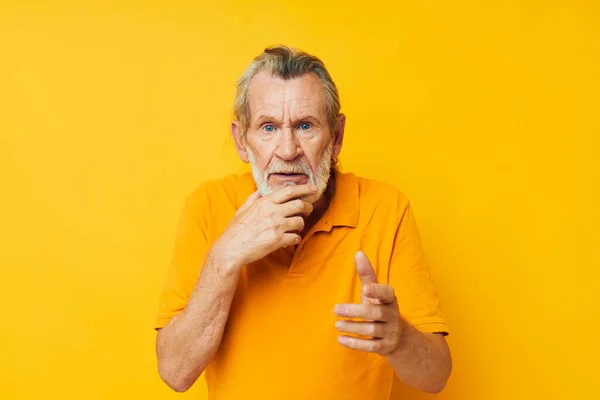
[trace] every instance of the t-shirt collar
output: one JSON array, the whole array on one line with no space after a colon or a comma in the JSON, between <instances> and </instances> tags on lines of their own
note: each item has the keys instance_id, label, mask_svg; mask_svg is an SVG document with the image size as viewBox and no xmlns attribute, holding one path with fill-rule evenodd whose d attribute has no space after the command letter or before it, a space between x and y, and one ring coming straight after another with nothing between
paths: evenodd
<instances>
[{"instance_id":1,"label":"t-shirt collar","mask_svg":"<svg viewBox=\"0 0 600 400\"><path fill-rule=\"evenodd\" d=\"M345 226L354 228L357 224L359 212L359 194L358 181L355 175L351 173L344 173L334 168L335 190L333 197L326 213L331 215L333 226Z\"/></svg>"}]
</instances>

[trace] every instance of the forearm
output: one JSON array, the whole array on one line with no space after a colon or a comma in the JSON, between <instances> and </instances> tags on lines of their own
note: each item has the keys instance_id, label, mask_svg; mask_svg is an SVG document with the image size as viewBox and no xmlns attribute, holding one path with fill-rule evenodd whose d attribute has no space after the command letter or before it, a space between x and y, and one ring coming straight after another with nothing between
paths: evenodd
<instances>
[{"instance_id":1,"label":"forearm","mask_svg":"<svg viewBox=\"0 0 600 400\"><path fill-rule=\"evenodd\" d=\"M172 319L164 328L159 331L157 339L157 355L159 372L163 380L173 389L177 391L185 391L195 382L214 356L219 346L228 317L232 301L239 278L239 268L233 268L209 254L193 292L183 312Z\"/></svg>"},{"instance_id":2,"label":"forearm","mask_svg":"<svg viewBox=\"0 0 600 400\"><path fill-rule=\"evenodd\" d=\"M409 385L429 393L438 393L444 388L452 369L452 362L450 353L445 340L441 335L421 332L406 322L400 346L391 354L386 357L397 375L402 381Z\"/></svg>"}]
</instances>

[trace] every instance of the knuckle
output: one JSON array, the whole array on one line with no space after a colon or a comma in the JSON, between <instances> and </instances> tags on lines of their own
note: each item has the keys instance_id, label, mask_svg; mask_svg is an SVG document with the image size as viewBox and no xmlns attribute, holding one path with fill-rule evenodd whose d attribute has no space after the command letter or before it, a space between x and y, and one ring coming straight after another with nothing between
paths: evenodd
<instances>
[{"instance_id":1,"label":"knuckle","mask_svg":"<svg viewBox=\"0 0 600 400\"><path fill-rule=\"evenodd\" d=\"M384 311L382 307L376 307L374 311L374 316L376 320L380 321L384 319L385 315Z\"/></svg>"},{"instance_id":2,"label":"knuckle","mask_svg":"<svg viewBox=\"0 0 600 400\"><path fill-rule=\"evenodd\" d=\"M396 298L395 291L393 287L391 286L387 286L388 288L388 293L390 298Z\"/></svg>"},{"instance_id":3,"label":"knuckle","mask_svg":"<svg viewBox=\"0 0 600 400\"><path fill-rule=\"evenodd\" d=\"M285 219L282 217L278 215L275 215L274 218L274 226L275 228L279 228L282 227L285 222Z\"/></svg>"},{"instance_id":4,"label":"knuckle","mask_svg":"<svg viewBox=\"0 0 600 400\"><path fill-rule=\"evenodd\" d=\"M388 327L387 329L383 329L380 337L394 337L396 336L396 332L394 328L390 328Z\"/></svg>"},{"instance_id":5,"label":"knuckle","mask_svg":"<svg viewBox=\"0 0 600 400\"><path fill-rule=\"evenodd\" d=\"M264 209L265 206L269 203L269 199L267 198L259 198L254 204L253 202L253 206L257 207L260 209Z\"/></svg>"},{"instance_id":6,"label":"knuckle","mask_svg":"<svg viewBox=\"0 0 600 400\"><path fill-rule=\"evenodd\" d=\"M373 337L377 336L377 326L374 324L370 324L368 329L367 330L367 336L369 336Z\"/></svg>"},{"instance_id":7,"label":"knuckle","mask_svg":"<svg viewBox=\"0 0 600 400\"><path fill-rule=\"evenodd\" d=\"M298 235L293 235L289 238L288 242L292 245L297 243L300 242L300 236Z\"/></svg>"},{"instance_id":8,"label":"knuckle","mask_svg":"<svg viewBox=\"0 0 600 400\"><path fill-rule=\"evenodd\" d=\"M369 350L373 352L379 352L381 349L381 342L379 341L370 341L370 348Z\"/></svg>"},{"instance_id":9,"label":"knuckle","mask_svg":"<svg viewBox=\"0 0 600 400\"><path fill-rule=\"evenodd\" d=\"M295 200L295 208L298 210L302 210L304 205L304 202L302 200L298 199L299 200Z\"/></svg>"},{"instance_id":10,"label":"knuckle","mask_svg":"<svg viewBox=\"0 0 600 400\"><path fill-rule=\"evenodd\" d=\"M279 236L280 236L278 232L275 230L271 230L267 233L267 237L269 241L274 241L278 240Z\"/></svg>"},{"instance_id":11,"label":"knuckle","mask_svg":"<svg viewBox=\"0 0 600 400\"><path fill-rule=\"evenodd\" d=\"M276 225L276 222L273 214L271 214L267 216L264 221L270 227L272 227Z\"/></svg>"},{"instance_id":12,"label":"knuckle","mask_svg":"<svg viewBox=\"0 0 600 400\"><path fill-rule=\"evenodd\" d=\"M400 345L400 341L399 340L395 335L394 338L389 341L389 346L392 350L398 348L398 346Z\"/></svg>"}]
</instances>

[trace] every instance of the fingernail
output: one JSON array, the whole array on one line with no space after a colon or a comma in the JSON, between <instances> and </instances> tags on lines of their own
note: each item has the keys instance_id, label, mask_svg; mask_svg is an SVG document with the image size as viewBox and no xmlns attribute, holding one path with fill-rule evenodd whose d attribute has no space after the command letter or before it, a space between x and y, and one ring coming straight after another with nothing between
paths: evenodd
<instances>
[{"instance_id":1,"label":"fingernail","mask_svg":"<svg viewBox=\"0 0 600 400\"><path fill-rule=\"evenodd\" d=\"M335 327L339 329L340 327L341 329L342 323L341 321L340 321L336 321L335 323Z\"/></svg>"},{"instance_id":2,"label":"fingernail","mask_svg":"<svg viewBox=\"0 0 600 400\"><path fill-rule=\"evenodd\" d=\"M339 314L341 314L343 310L343 307L339 304L334 307L334 313Z\"/></svg>"}]
</instances>

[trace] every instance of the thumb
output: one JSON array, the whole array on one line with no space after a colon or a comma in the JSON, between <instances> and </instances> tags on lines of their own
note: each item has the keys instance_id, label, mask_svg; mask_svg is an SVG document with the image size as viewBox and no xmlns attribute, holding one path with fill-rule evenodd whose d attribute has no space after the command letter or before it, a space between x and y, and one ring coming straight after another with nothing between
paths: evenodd
<instances>
[{"instance_id":1,"label":"thumb","mask_svg":"<svg viewBox=\"0 0 600 400\"><path fill-rule=\"evenodd\" d=\"M370 283L378 283L378 281L374 270L371 264L366 255L363 251L358 251L355 255L354 259L355 263L356 270L359 277L363 286Z\"/></svg>"}]
</instances>

